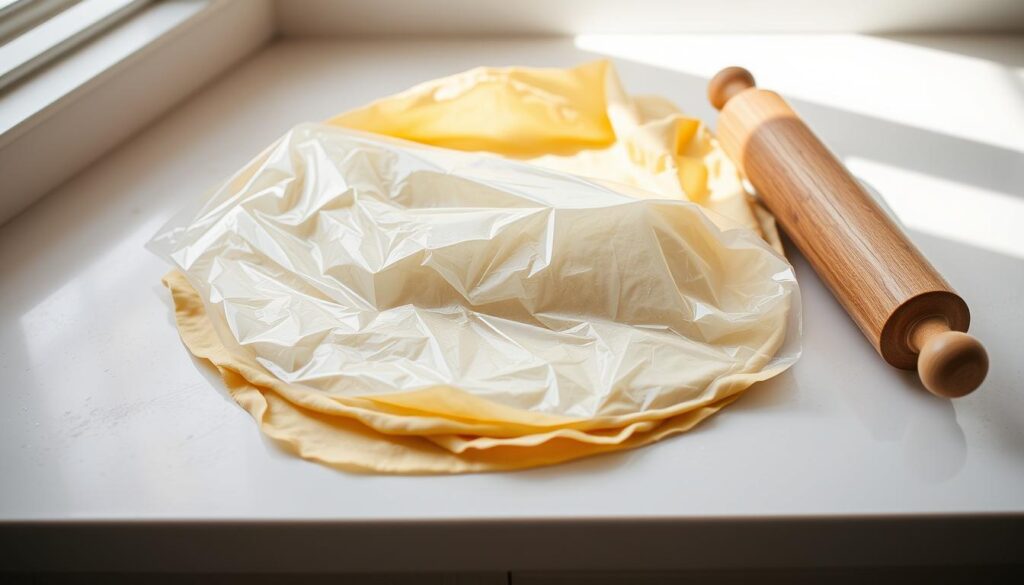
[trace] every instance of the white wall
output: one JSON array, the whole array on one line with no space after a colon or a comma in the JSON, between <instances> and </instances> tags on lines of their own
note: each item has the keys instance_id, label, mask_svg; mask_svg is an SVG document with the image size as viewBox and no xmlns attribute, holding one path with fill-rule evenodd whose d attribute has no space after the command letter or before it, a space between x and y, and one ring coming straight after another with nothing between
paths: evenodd
<instances>
[{"instance_id":1,"label":"white wall","mask_svg":"<svg viewBox=\"0 0 1024 585\"><path fill-rule=\"evenodd\" d=\"M286 35L380 34L530 34L732 32L963 32L1024 31L1024 0L432 0L276 0L279 30Z\"/></svg>"}]
</instances>

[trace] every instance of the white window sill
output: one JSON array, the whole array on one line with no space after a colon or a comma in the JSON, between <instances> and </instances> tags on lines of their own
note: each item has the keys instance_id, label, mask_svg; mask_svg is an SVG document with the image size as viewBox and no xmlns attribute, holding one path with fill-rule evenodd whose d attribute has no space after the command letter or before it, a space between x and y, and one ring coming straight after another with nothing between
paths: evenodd
<instances>
[{"instance_id":1,"label":"white window sill","mask_svg":"<svg viewBox=\"0 0 1024 585\"><path fill-rule=\"evenodd\" d=\"M85 89L90 82L99 82L104 74L159 40L180 25L211 6L210 0L172 0L151 5L111 29L102 35L32 76L11 87L0 96L0 146L7 144L21 132L36 123L63 100L72 98L75 92Z\"/></svg>"},{"instance_id":2,"label":"white window sill","mask_svg":"<svg viewBox=\"0 0 1024 585\"><path fill-rule=\"evenodd\" d=\"M0 196L0 225L50 191L234 63L252 53L272 37L274 27L270 0L163 0L136 13L102 35L0 93L0 176L4 176L4 191Z\"/></svg>"}]
</instances>

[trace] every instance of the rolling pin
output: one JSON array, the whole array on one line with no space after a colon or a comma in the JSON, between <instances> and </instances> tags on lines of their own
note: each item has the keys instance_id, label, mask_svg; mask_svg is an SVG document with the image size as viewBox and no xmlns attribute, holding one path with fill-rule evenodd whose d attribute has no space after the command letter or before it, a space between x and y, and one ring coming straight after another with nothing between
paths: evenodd
<instances>
[{"instance_id":1,"label":"rolling pin","mask_svg":"<svg viewBox=\"0 0 1024 585\"><path fill-rule=\"evenodd\" d=\"M988 355L980 342L966 333L970 319L968 307L881 207L778 94L757 88L753 76L745 69L730 66L717 74L708 85L708 97L718 111L718 137L726 153L736 162L768 209L882 357L895 368L916 369L925 388L941 397L963 397L978 387L988 373Z\"/></svg>"}]
</instances>

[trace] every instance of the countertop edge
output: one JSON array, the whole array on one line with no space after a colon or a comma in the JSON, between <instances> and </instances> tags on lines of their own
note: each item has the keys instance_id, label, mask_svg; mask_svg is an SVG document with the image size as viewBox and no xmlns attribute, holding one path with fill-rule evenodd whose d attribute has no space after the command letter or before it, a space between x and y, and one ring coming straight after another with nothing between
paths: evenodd
<instances>
[{"instance_id":1,"label":"countertop edge","mask_svg":"<svg viewBox=\"0 0 1024 585\"><path fill-rule=\"evenodd\" d=\"M69 571L194 572L283 572L306 573L387 571L626 570L665 571L669 570L807 567L1013 565L1024 563L1020 543L1024 537L1024 513L880 516L707 519L703 518L669 519L655 518L589 519L374 521L110 521L0 522L0 572Z\"/></svg>"}]
</instances>

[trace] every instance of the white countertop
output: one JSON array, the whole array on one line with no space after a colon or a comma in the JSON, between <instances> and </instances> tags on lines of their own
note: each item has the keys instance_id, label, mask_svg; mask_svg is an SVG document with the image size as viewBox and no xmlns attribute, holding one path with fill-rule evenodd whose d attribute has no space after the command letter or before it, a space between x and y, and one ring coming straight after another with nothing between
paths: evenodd
<instances>
[{"instance_id":1,"label":"white countertop","mask_svg":"<svg viewBox=\"0 0 1024 585\"><path fill-rule=\"evenodd\" d=\"M996 514L1019 519L1024 513L1024 299L1024 152L1024 39L893 39L857 37L742 38L759 49L736 54L737 40L724 37L629 38L580 37L575 40L278 42L257 54L0 229L0 524L60 522L372 521L615 520L697 521ZM642 449L524 472L438 477L385 477L337 472L286 453L262 437L252 419L226 395L218 379L186 352L172 323L170 299L158 279L169 268L142 246L175 211L229 174L293 124L325 117L421 81L482 64L569 65L601 56L613 56L629 92L663 94L709 121L714 119L703 92L709 75L730 60L751 67L762 86L781 91L857 173L880 190L910 229L911 237L972 307L972 333L987 345L993 369L979 392L951 403L926 394L912 374L892 369L880 359L796 251L789 250L801 284L804 304L804 356L790 372L761 385L694 431ZM819 72L827 58L849 74L845 80ZM972 82L969 88L956 86L950 72Z\"/></svg>"}]
</instances>

